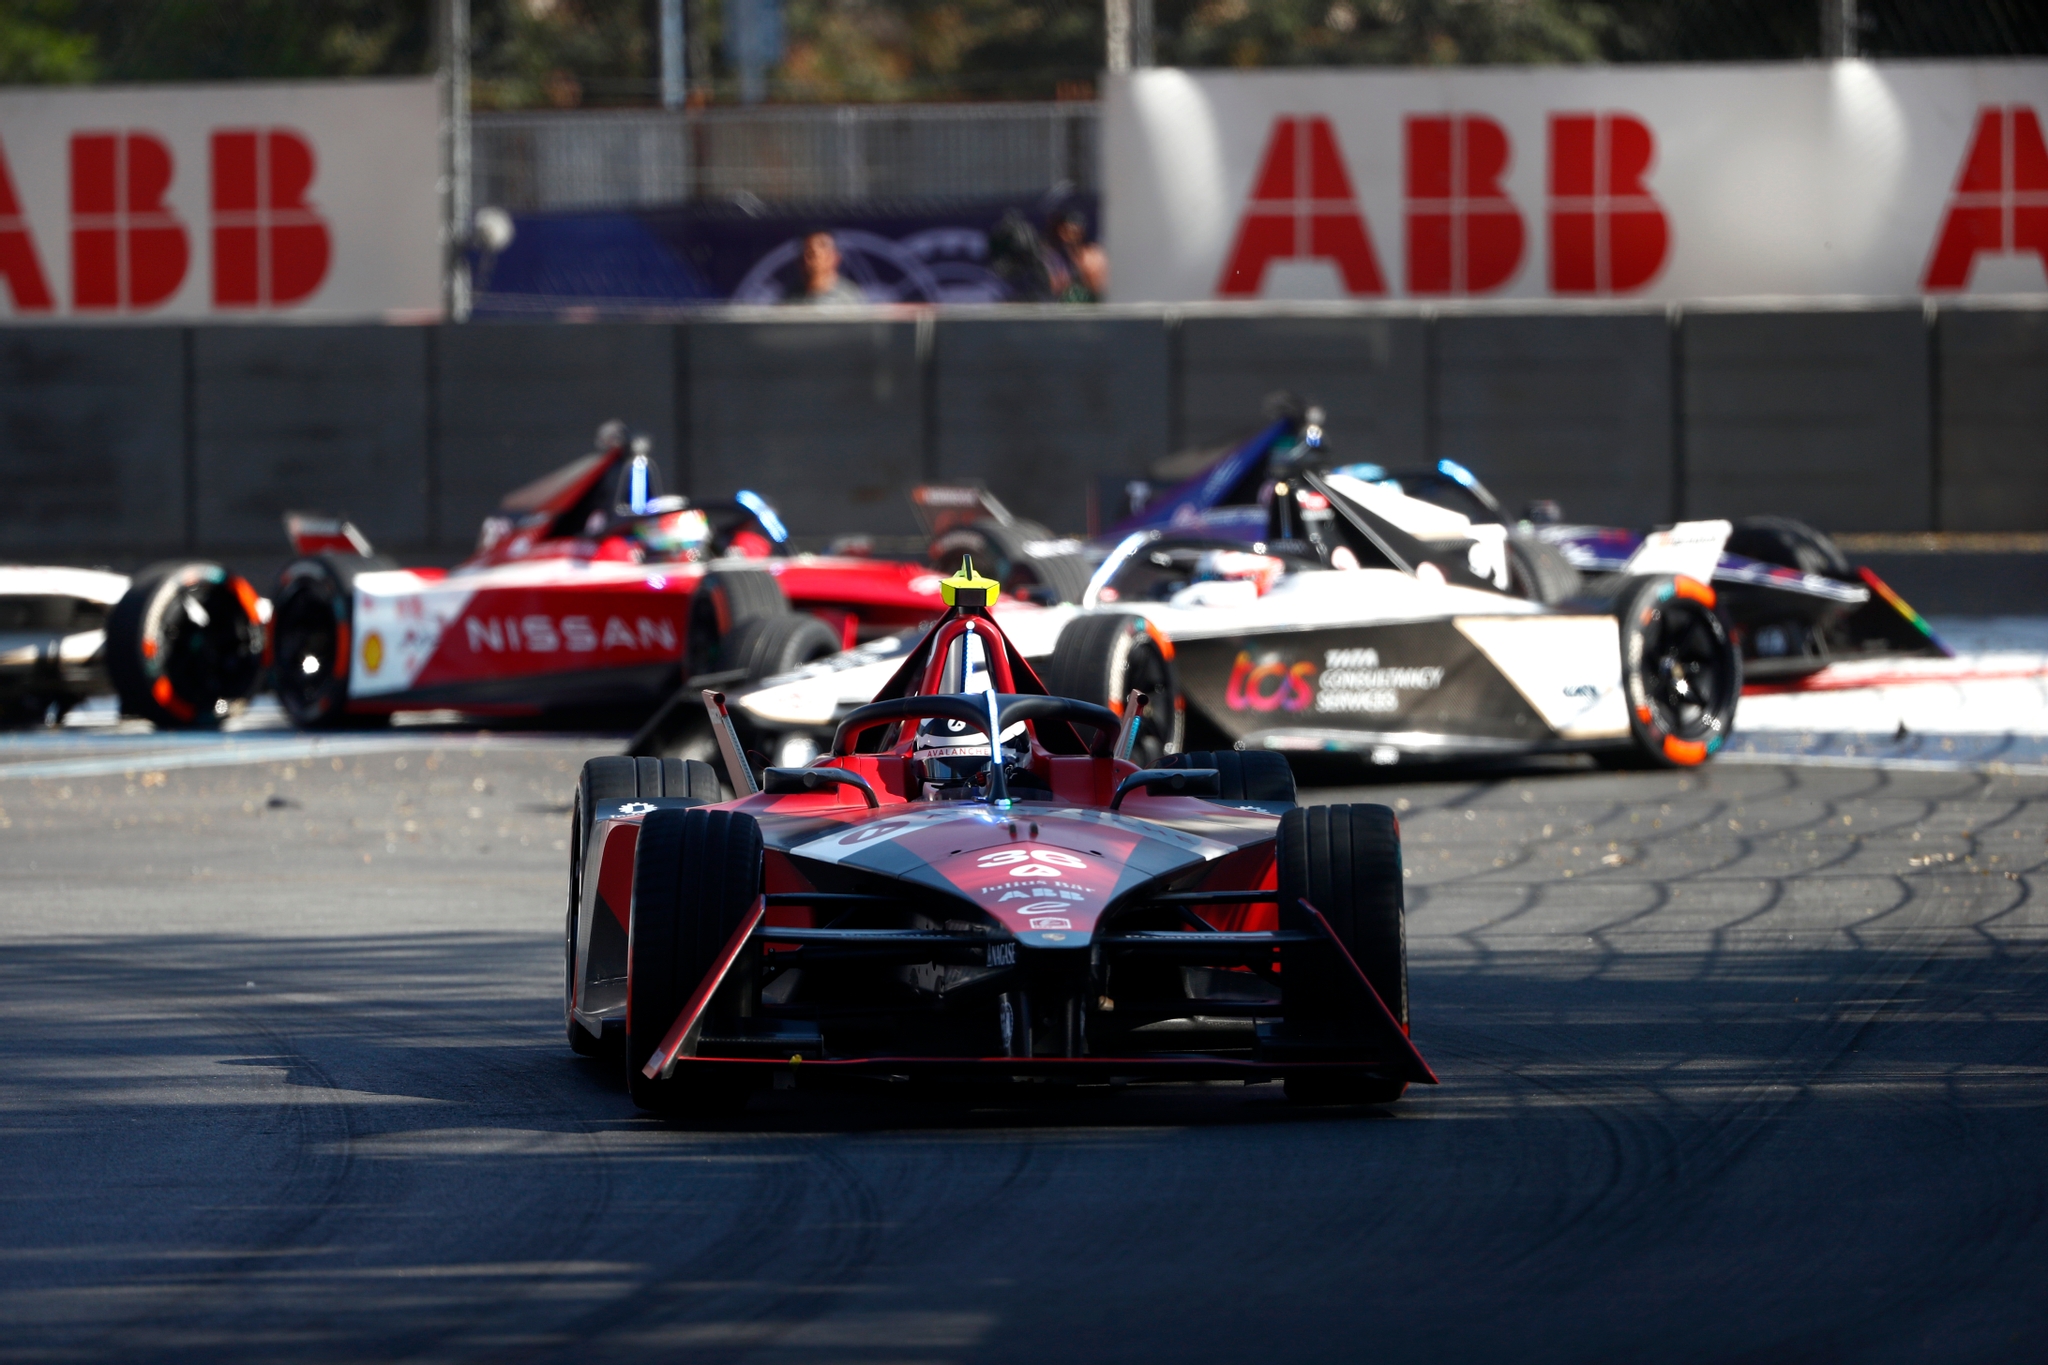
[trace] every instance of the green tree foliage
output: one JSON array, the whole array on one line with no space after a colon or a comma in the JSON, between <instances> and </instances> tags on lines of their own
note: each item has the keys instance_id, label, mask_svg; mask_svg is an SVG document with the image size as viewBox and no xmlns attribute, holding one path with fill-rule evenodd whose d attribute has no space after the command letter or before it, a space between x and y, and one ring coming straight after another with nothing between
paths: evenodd
<instances>
[{"instance_id":1,"label":"green tree foliage","mask_svg":"<svg viewBox=\"0 0 2048 1365\"><path fill-rule=\"evenodd\" d=\"M91 67L64 79L159 81L378 75L418 72L431 66L431 36L425 0L64 0L56 6L43 0L44 8L65 13L50 29L87 42ZM0 0L1 10L22 0Z\"/></svg>"},{"instance_id":2,"label":"green tree foliage","mask_svg":"<svg viewBox=\"0 0 2048 1365\"><path fill-rule=\"evenodd\" d=\"M70 0L8 0L0 5L0 84L70 83L94 79L98 73L93 34L76 26Z\"/></svg>"},{"instance_id":3,"label":"green tree foliage","mask_svg":"<svg viewBox=\"0 0 2048 1365\"><path fill-rule=\"evenodd\" d=\"M479 108L572 107L587 104L647 104L657 93L653 36L656 19L655 0L472 0L473 103Z\"/></svg>"}]
</instances>

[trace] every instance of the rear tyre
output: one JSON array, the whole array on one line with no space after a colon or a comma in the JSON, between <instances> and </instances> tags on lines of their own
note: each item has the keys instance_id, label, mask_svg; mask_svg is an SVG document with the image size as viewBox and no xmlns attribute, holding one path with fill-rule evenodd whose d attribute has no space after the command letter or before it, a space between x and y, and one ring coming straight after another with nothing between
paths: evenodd
<instances>
[{"instance_id":1,"label":"rear tyre","mask_svg":"<svg viewBox=\"0 0 2048 1365\"><path fill-rule=\"evenodd\" d=\"M1141 767L1154 767L1180 748L1184 740L1185 709L1169 647L1144 618L1126 613L1078 616L1063 628L1051 656L1038 667L1040 678L1049 694L1107 706L1121 716L1125 699L1132 688L1144 692L1148 698L1132 759Z\"/></svg>"},{"instance_id":2,"label":"rear tyre","mask_svg":"<svg viewBox=\"0 0 2048 1365\"><path fill-rule=\"evenodd\" d=\"M958 570L963 555L972 556L977 572L996 580L1010 597L1051 605L1079 602L1092 576L1093 566L1081 555L1052 548L1061 543L1048 529L1034 522L1020 521L1006 524L990 518L953 529L935 540L928 551L930 564L947 575Z\"/></svg>"},{"instance_id":3,"label":"rear tyre","mask_svg":"<svg viewBox=\"0 0 2048 1365\"><path fill-rule=\"evenodd\" d=\"M745 622L789 615L792 609L774 576L764 569L726 567L706 572L692 596L687 620L683 669L685 680L704 674L730 671L737 666L727 658L725 642Z\"/></svg>"},{"instance_id":4,"label":"rear tyre","mask_svg":"<svg viewBox=\"0 0 2048 1365\"><path fill-rule=\"evenodd\" d=\"M1294 809L1284 814L1275 840L1282 928L1307 928L1307 919L1297 903L1304 900L1321 912L1390 1012L1405 1030L1408 1020L1404 898L1398 823L1392 811L1383 805L1357 804ZM1334 1071L1290 1075L1284 1083L1289 1101L1303 1104L1380 1104L1399 1099L1407 1083ZM1330 975L1341 968L1324 957L1288 962L1284 991L1302 1001L1310 1014L1343 989Z\"/></svg>"},{"instance_id":5,"label":"rear tyre","mask_svg":"<svg viewBox=\"0 0 2048 1365\"><path fill-rule=\"evenodd\" d=\"M784 615L756 618L742 622L719 643L722 668L742 671L749 682L791 671L835 654L841 649L841 638L819 618L803 613L792 612Z\"/></svg>"},{"instance_id":6,"label":"rear tyre","mask_svg":"<svg viewBox=\"0 0 2048 1365\"><path fill-rule=\"evenodd\" d=\"M267 640L256 594L250 584L213 563L174 562L151 566L137 575L106 621L106 658L108 671L125 713L144 718L163 729L214 727L255 691L261 680Z\"/></svg>"},{"instance_id":7,"label":"rear tyre","mask_svg":"<svg viewBox=\"0 0 2048 1365\"><path fill-rule=\"evenodd\" d=\"M1221 793L1217 799L1228 802L1280 804L1291 807L1298 801L1294 775L1284 756L1268 750L1218 750L1192 752L1168 756L1160 766L1171 768L1216 768L1221 780Z\"/></svg>"},{"instance_id":8,"label":"rear tyre","mask_svg":"<svg viewBox=\"0 0 2048 1365\"><path fill-rule=\"evenodd\" d=\"M1548 605L1567 600L1582 591L1581 573L1556 546L1535 536L1512 534L1507 538L1506 549L1509 572L1509 592L1528 600Z\"/></svg>"},{"instance_id":9,"label":"rear tyre","mask_svg":"<svg viewBox=\"0 0 2048 1365\"><path fill-rule=\"evenodd\" d=\"M323 556L290 562L280 575L273 622L275 685L280 705L299 728L322 729L388 723L388 715L351 716L346 708L353 653L353 592L359 573L391 567L388 561L369 558Z\"/></svg>"},{"instance_id":10,"label":"rear tyre","mask_svg":"<svg viewBox=\"0 0 2048 1365\"><path fill-rule=\"evenodd\" d=\"M1653 767L1691 767L1708 761L1730 736L1742 683L1741 658L1711 602L1710 592L1689 580L1661 576L1647 579L1627 595L1620 619L1623 677L1632 736L1639 759Z\"/></svg>"},{"instance_id":11,"label":"rear tyre","mask_svg":"<svg viewBox=\"0 0 2048 1365\"><path fill-rule=\"evenodd\" d=\"M709 764L692 760L603 756L585 762L572 803L570 838L569 896L565 936L565 1023L571 1049L582 1055L597 1055L605 1049L602 1042L577 1023L569 1012L574 1002L579 917L585 860L597 806L605 802L660 797L687 799L704 805L722 800L716 770Z\"/></svg>"},{"instance_id":12,"label":"rear tyre","mask_svg":"<svg viewBox=\"0 0 2048 1365\"><path fill-rule=\"evenodd\" d=\"M759 893L762 882L763 843L757 821L749 814L722 810L666 809L650 813L643 822L637 848L629 941L626 1039L629 1089L635 1105L650 1111L681 1116L710 1116L743 1108L749 1091L748 1079L739 1068L682 1066L671 1080L650 1080L642 1071L708 973Z\"/></svg>"}]
</instances>

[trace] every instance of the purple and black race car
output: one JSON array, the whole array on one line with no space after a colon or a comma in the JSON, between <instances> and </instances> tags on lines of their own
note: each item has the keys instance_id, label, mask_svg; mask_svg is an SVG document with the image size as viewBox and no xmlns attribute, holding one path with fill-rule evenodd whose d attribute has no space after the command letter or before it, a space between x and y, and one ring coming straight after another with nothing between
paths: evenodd
<instances>
[{"instance_id":1,"label":"purple and black race car","mask_svg":"<svg viewBox=\"0 0 2048 1365\"><path fill-rule=\"evenodd\" d=\"M1466 467L1445 458L1429 469L1399 470L1343 460L1326 447L1320 409L1286 407L1268 426L1190 479L1161 491L1128 484L1128 515L1107 534L1110 544L1145 529L1262 542L1272 538L1273 489L1296 471L1340 472L1390 494L1461 514L1475 524L1506 527L1505 553L1495 565L1443 564L1453 581L1476 570L1494 577L1493 586L1549 605L1578 597L1591 579L1621 572L1646 539L1643 531L1566 523L1555 503L1537 502L1517 521ZM1851 565L1827 534L1789 517L1759 516L1734 520L1711 582L1730 637L1741 648L1745 680L1760 682L1803 676L1842 659L1890 655L1948 656L1949 652L1919 615L1870 569ZM1389 498L1373 509L1399 521L1399 503ZM1321 546L1310 525L1299 537L1311 552Z\"/></svg>"}]
</instances>

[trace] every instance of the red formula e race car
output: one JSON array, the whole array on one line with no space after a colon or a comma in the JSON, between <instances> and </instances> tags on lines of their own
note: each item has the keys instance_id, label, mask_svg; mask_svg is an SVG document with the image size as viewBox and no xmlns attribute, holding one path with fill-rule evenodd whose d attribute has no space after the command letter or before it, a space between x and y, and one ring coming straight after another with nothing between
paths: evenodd
<instances>
[{"instance_id":1,"label":"red formula e race car","mask_svg":"<svg viewBox=\"0 0 2048 1365\"><path fill-rule=\"evenodd\" d=\"M727 503L700 503L662 494L648 447L613 422L599 432L598 450L507 496L484 527L474 555L454 569L402 568L376 554L356 528L336 518L295 515L286 519L297 556L283 571L256 644L274 663L275 692L293 722L310 728L374 720L399 711L445 708L486 715L562 715L600 707L608 724L654 708L689 677L736 681L781 672L852 646L869 635L930 620L940 612L939 575L924 566L883 560L791 554L786 530L768 501L745 489ZM226 709L216 697L181 698L160 665L204 643L191 612L165 611L160 641L143 631L130 641L136 684L122 689L124 707L167 726Z\"/></svg>"},{"instance_id":2,"label":"red formula e race car","mask_svg":"<svg viewBox=\"0 0 2048 1365\"><path fill-rule=\"evenodd\" d=\"M1409 1040L1399 825L1383 805L1298 806L1285 760L1262 752L1175 755L1172 767L1141 770L1127 760L1135 730L1102 705L1050 696L986 610L997 585L966 570L943 585L949 609L875 698L842 721L829 754L806 767L750 771L722 714L722 696L707 690L724 760L743 794L722 802L712 766L688 760L598 758L584 768L574 809L565 999L569 1042L588 1053L622 1033L632 1097L645 1109L688 1114L730 1110L754 1089L835 1075L1111 1080L1282 1079L1291 1100L1382 1104L1434 1076Z\"/></svg>"}]
</instances>

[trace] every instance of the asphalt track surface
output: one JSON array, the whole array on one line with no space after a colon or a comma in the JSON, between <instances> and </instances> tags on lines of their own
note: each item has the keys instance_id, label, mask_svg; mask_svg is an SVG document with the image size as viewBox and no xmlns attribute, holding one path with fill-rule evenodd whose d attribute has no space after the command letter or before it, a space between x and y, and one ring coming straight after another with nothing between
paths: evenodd
<instances>
[{"instance_id":1,"label":"asphalt track surface","mask_svg":"<svg viewBox=\"0 0 2048 1365\"><path fill-rule=\"evenodd\" d=\"M1751 763L1684 775L1512 771L1308 794L1401 806L1407 848L1414 1036L1444 1081L1383 1110L1295 1111L1272 1085L1001 1093L778 1091L714 1130L673 1128L635 1113L616 1073L567 1052L558 1001L565 805L588 743L443 737L240 764L0 775L0 1361L1589 1361L2018 1361L2048 1356L2048 926L2035 892L2048 850L2048 777Z\"/></svg>"}]
</instances>

